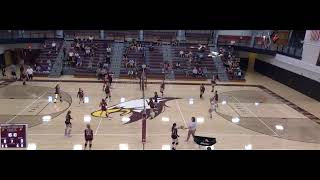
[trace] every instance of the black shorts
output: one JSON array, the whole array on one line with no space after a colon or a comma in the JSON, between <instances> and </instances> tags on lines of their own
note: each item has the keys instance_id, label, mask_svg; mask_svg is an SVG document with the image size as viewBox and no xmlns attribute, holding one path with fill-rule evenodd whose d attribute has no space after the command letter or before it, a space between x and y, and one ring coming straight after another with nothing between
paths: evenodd
<instances>
[{"instance_id":1,"label":"black shorts","mask_svg":"<svg viewBox=\"0 0 320 180\"><path fill-rule=\"evenodd\" d=\"M92 141L93 139L93 137L87 137L86 136L85 141Z\"/></svg>"},{"instance_id":2,"label":"black shorts","mask_svg":"<svg viewBox=\"0 0 320 180\"><path fill-rule=\"evenodd\" d=\"M175 135L171 135L172 140L173 139L177 139L179 137Z\"/></svg>"},{"instance_id":3,"label":"black shorts","mask_svg":"<svg viewBox=\"0 0 320 180\"><path fill-rule=\"evenodd\" d=\"M16 76L16 72L11 72L12 77L13 76Z\"/></svg>"},{"instance_id":4,"label":"black shorts","mask_svg":"<svg viewBox=\"0 0 320 180\"><path fill-rule=\"evenodd\" d=\"M68 127L72 127L72 123L70 122L65 121L65 125Z\"/></svg>"}]
</instances>

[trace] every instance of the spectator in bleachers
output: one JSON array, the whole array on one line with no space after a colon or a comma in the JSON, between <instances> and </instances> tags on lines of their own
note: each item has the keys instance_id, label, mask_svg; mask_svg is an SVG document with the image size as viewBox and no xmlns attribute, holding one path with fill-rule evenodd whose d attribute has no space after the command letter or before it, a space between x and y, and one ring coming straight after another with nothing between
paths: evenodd
<instances>
[{"instance_id":1,"label":"spectator in bleachers","mask_svg":"<svg viewBox=\"0 0 320 180\"><path fill-rule=\"evenodd\" d=\"M154 49L154 47L152 43L151 44L149 47L149 51L152 52Z\"/></svg>"},{"instance_id":2,"label":"spectator in bleachers","mask_svg":"<svg viewBox=\"0 0 320 180\"><path fill-rule=\"evenodd\" d=\"M106 50L108 52L106 53L110 55L111 53L111 47L109 45Z\"/></svg>"},{"instance_id":3,"label":"spectator in bleachers","mask_svg":"<svg viewBox=\"0 0 320 180\"><path fill-rule=\"evenodd\" d=\"M128 59L127 55L125 53L123 56L123 63L126 69L127 69Z\"/></svg>"},{"instance_id":4,"label":"spectator in bleachers","mask_svg":"<svg viewBox=\"0 0 320 180\"><path fill-rule=\"evenodd\" d=\"M76 59L76 67L81 67L82 65L82 61L80 56L79 55Z\"/></svg>"},{"instance_id":5,"label":"spectator in bleachers","mask_svg":"<svg viewBox=\"0 0 320 180\"><path fill-rule=\"evenodd\" d=\"M135 63L133 59L132 59L130 60L129 60L128 64L129 62L129 68L133 68Z\"/></svg>"},{"instance_id":6,"label":"spectator in bleachers","mask_svg":"<svg viewBox=\"0 0 320 180\"><path fill-rule=\"evenodd\" d=\"M90 43L91 42L92 44L94 37L90 35L88 39Z\"/></svg>"},{"instance_id":7,"label":"spectator in bleachers","mask_svg":"<svg viewBox=\"0 0 320 180\"><path fill-rule=\"evenodd\" d=\"M198 69L198 76L204 77L203 69L200 67Z\"/></svg>"},{"instance_id":8,"label":"spectator in bleachers","mask_svg":"<svg viewBox=\"0 0 320 180\"><path fill-rule=\"evenodd\" d=\"M206 77L207 77L208 71L207 67L205 66L203 69L203 76Z\"/></svg>"},{"instance_id":9,"label":"spectator in bleachers","mask_svg":"<svg viewBox=\"0 0 320 180\"><path fill-rule=\"evenodd\" d=\"M54 40L51 45L52 45L52 49L56 49L56 42Z\"/></svg>"},{"instance_id":10,"label":"spectator in bleachers","mask_svg":"<svg viewBox=\"0 0 320 180\"><path fill-rule=\"evenodd\" d=\"M181 50L180 49L179 56L183 58L184 56L184 52L185 51Z\"/></svg>"},{"instance_id":11,"label":"spectator in bleachers","mask_svg":"<svg viewBox=\"0 0 320 180\"><path fill-rule=\"evenodd\" d=\"M193 56L191 55L193 55L191 51L189 51L189 52L185 54L185 57L189 58Z\"/></svg>"},{"instance_id":12,"label":"spectator in bleachers","mask_svg":"<svg viewBox=\"0 0 320 180\"><path fill-rule=\"evenodd\" d=\"M196 67L194 67L192 71L193 77L197 77L198 73L198 71Z\"/></svg>"},{"instance_id":13,"label":"spectator in bleachers","mask_svg":"<svg viewBox=\"0 0 320 180\"><path fill-rule=\"evenodd\" d=\"M37 65L36 68L36 72L40 72L41 70L41 69L40 65Z\"/></svg>"},{"instance_id":14,"label":"spectator in bleachers","mask_svg":"<svg viewBox=\"0 0 320 180\"><path fill-rule=\"evenodd\" d=\"M175 66L177 68L175 69L180 69L181 67L181 65L178 61Z\"/></svg>"},{"instance_id":15,"label":"spectator in bleachers","mask_svg":"<svg viewBox=\"0 0 320 180\"><path fill-rule=\"evenodd\" d=\"M90 55L90 51L91 51L89 46L86 46L85 49L85 55L88 56Z\"/></svg>"}]
</instances>

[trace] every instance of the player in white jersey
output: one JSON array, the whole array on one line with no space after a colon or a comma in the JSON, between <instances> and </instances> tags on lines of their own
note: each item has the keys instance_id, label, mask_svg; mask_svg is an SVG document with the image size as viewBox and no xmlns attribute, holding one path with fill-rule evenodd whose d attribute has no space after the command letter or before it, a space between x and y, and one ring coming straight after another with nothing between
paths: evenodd
<instances>
[{"instance_id":1,"label":"player in white jersey","mask_svg":"<svg viewBox=\"0 0 320 180\"><path fill-rule=\"evenodd\" d=\"M212 113L215 112L216 112L217 104L214 98L210 98L210 102L209 115L211 120L212 118Z\"/></svg>"}]
</instances>

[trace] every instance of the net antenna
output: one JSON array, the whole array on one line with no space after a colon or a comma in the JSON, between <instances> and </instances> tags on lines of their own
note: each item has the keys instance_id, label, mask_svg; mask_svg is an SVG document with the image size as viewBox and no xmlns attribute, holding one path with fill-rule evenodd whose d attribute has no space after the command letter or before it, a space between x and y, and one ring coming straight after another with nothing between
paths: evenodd
<instances>
[{"instance_id":1,"label":"net antenna","mask_svg":"<svg viewBox=\"0 0 320 180\"><path fill-rule=\"evenodd\" d=\"M143 106L142 121L142 141L143 149L144 151L144 146L146 142L146 120L147 116L146 111L146 101L145 96L146 80L146 74L145 72L146 66L144 63L142 66L142 72L140 78L140 89L142 89Z\"/></svg>"}]
</instances>

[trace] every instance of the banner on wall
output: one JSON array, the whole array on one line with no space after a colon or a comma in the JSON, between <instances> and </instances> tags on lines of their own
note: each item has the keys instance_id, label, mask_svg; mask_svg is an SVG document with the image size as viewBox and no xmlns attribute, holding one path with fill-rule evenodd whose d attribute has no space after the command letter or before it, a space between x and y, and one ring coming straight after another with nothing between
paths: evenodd
<instances>
[{"instance_id":1,"label":"banner on wall","mask_svg":"<svg viewBox=\"0 0 320 180\"><path fill-rule=\"evenodd\" d=\"M316 41L320 40L320 30L311 30L310 35L310 40L312 41Z\"/></svg>"}]
</instances>

